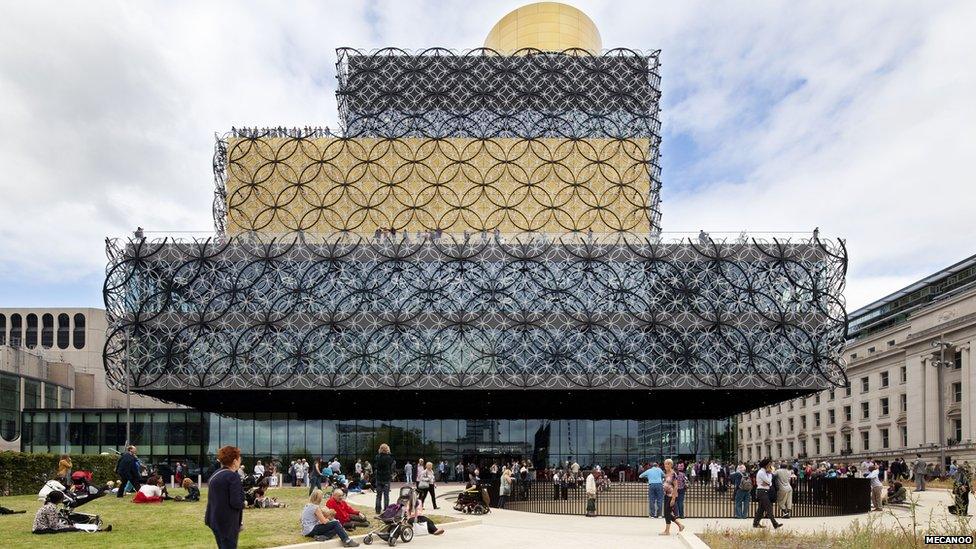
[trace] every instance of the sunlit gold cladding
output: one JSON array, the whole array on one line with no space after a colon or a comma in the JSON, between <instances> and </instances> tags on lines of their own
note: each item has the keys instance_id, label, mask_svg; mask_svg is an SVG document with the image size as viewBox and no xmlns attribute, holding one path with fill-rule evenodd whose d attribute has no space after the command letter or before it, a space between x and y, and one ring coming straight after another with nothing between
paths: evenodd
<instances>
[{"instance_id":1,"label":"sunlit gold cladding","mask_svg":"<svg viewBox=\"0 0 976 549\"><path fill-rule=\"evenodd\" d=\"M579 48L596 53L602 49L602 42L598 29L586 14L574 7L554 2L540 2L521 7L504 16L490 31L485 41L484 46L505 53L510 53L523 48L534 48L547 51L560 51L572 48Z\"/></svg>"},{"instance_id":2,"label":"sunlit gold cladding","mask_svg":"<svg viewBox=\"0 0 976 549\"><path fill-rule=\"evenodd\" d=\"M450 233L499 229L503 234L525 231L561 232L574 230L598 232L650 230L650 166L647 161L648 139L481 139L461 138L441 139L321 138L300 140L285 138L229 139L226 182L228 234L250 231L278 234L299 230L316 233L347 231L370 236L379 228L413 232L439 229Z\"/></svg>"}]
</instances>

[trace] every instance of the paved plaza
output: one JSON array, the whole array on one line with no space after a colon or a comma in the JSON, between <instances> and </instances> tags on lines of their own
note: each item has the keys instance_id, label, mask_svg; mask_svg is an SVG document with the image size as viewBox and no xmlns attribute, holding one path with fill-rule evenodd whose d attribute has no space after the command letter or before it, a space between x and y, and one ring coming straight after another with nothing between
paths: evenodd
<instances>
[{"instance_id":1,"label":"paved plaza","mask_svg":"<svg viewBox=\"0 0 976 549\"><path fill-rule=\"evenodd\" d=\"M551 546L563 549L610 547L621 549L655 547L667 548L704 547L696 535L708 530L751 529L751 519L685 519L686 535L659 536L664 527L663 519L608 517L587 518L582 516L550 515L495 509L488 515L473 517L454 511L447 501L452 501L458 490L457 484L443 487L441 508L436 513L460 517L461 522L446 525L443 537L419 536L411 543L417 546L483 548L535 548ZM833 517L799 518L783 520L784 528L779 532L839 532L856 521L877 520L883 525L910 528L912 521L908 506L889 507L886 511ZM934 489L912 494L919 499L916 514L920 527L925 528L930 523L939 524L950 517L945 508L951 501L947 491ZM350 501L360 505L370 505L374 499L373 493L351 495ZM290 547L325 547L340 546L336 541L296 545Z\"/></svg>"}]
</instances>

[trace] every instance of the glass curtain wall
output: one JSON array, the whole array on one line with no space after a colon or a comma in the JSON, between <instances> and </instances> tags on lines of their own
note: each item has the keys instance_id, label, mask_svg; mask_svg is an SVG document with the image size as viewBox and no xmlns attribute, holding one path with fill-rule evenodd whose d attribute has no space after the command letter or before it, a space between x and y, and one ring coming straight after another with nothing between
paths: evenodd
<instances>
[{"instance_id":1,"label":"glass curtain wall","mask_svg":"<svg viewBox=\"0 0 976 549\"><path fill-rule=\"evenodd\" d=\"M459 462L489 465L493 461L528 460L539 470L575 461L584 467L597 466L631 470L639 463L671 457L687 459L731 458L729 422L712 420L674 421L473 419L460 420L301 420L292 414L245 413L229 416L191 411L140 410L133 413L132 438L144 463L169 464L184 460L204 474L212 470L217 449L224 445L240 446L249 470L256 460L276 458L287 465L292 459L337 456L343 464L352 465L357 459L372 460L380 443L388 442L398 463L423 458L452 466ZM57 412L30 410L23 413L24 433L22 451L39 452L99 453L119 449L125 442L125 412L83 411Z\"/></svg>"}]
</instances>

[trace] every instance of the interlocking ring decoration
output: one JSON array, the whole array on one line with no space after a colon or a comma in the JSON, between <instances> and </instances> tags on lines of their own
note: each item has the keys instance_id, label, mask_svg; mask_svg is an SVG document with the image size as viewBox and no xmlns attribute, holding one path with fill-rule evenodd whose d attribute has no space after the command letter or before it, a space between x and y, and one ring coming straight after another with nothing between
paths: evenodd
<instances>
[{"instance_id":1,"label":"interlocking ring decoration","mask_svg":"<svg viewBox=\"0 0 976 549\"><path fill-rule=\"evenodd\" d=\"M461 136L483 138L511 137L608 138L652 138L652 152L656 154L660 131L658 116L660 96L659 51L646 53L628 49L615 49L596 54L578 48L556 53L527 48L508 56L484 47L460 52L439 48L411 52L392 47L370 52L347 48L338 48L339 113L344 135L351 137L442 137Z\"/></svg>"},{"instance_id":2,"label":"interlocking ring decoration","mask_svg":"<svg viewBox=\"0 0 976 549\"><path fill-rule=\"evenodd\" d=\"M352 235L265 237L257 234L187 241L134 239L108 242L109 264L105 292L110 327L104 355L111 384L122 386L128 352L131 387L146 390L211 389L432 389L585 389L589 388L720 389L817 389L846 382L838 357L844 343L846 319L841 295L847 259L843 243L822 240L666 241L632 235L526 234L496 236L490 233L414 240L408 235L375 239Z\"/></svg>"},{"instance_id":3,"label":"interlocking ring decoration","mask_svg":"<svg viewBox=\"0 0 976 549\"><path fill-rule=\"evenodd\" d=\"M579 49L556 52L525 50L506 56L485 48L461 52L435 48L412 53L390 47L370 53L343 47L338 49L340 136L320 128L236 129L218 140L214 158L215 183L214 216L217 233L259 231L267 233L353 231L365 236L380 228L401 231L536 231L659 232L660 144L658 54L617 48L597 55Z\"/></svg>"},{"instance_id":4,"label":"interlocking ring decoration","mask_svg":"<svg viewBox=\"0 0 976 549\"><path fill-rule=\"evenodd\" d=\"M460 234L464 231L537 232L651 232L654 216L650 168L646 155L648 140L601 139L503 138L496 139L348 138L271 137L263 133L243 137L229 136L221 148L226 159L226 229L229 234L254 231L277 234L299 231L321 233L348 231L369 236L382 229L403 232L441 231Z\"/></svg>"},{"instance_id":5,"label":"interlocking ring decoration","mask_svg":"<svg viewBox=\"0 0 976 549\"><path fill-rule=\"evenodd\" d=\"M438 48L411 53L393 48L369 52L339 49L339 134L324 128L235 129L218 139L214 156L216 236L204 240L108 240L109 263L104 291L109 327L104 357L110 383L121 388L127 376L134 389L178 394L189 389L621 389L765 389L814 390L847 382L838 359L847 331L842 292L848 256L841 240L660 240L659 92L658 53L524 50L509 56L482 48L459 53Z\"/></svg>"}]
</instances>

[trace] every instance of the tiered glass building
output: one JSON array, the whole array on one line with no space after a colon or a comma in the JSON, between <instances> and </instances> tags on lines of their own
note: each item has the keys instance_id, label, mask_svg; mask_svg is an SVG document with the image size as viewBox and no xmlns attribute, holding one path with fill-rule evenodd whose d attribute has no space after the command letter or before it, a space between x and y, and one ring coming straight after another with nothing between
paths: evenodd
<instances>
[{"instance_id":1,"label":"tiered glass building","mask_svg":"<svg viewBox=\"0 0 976 549\"><path fill-rule=\"evenodd\" d=\"M548 3L526 7L539 17L503 18L484 47L468 51L338 50L340 132L317 128L234 129L216 143L215 235L192 240L133 238L109 241L105 299L110 325L104 360L112 384L197 409L164 415L184 428L156 428L155 414L138 435L161 454L198 453L201 461L220 444L235 443L254 455L340 454L345 458L372 454L378 442L389 441L397 458L458 459L528 458L539 467L571 457L583 463L633 463L664 454L731 455L733 430L716 418L845 382L838 360L846 325L842 294L847 257L842 242L819 239L670 238L660 232L659 51L601 50L599 34L586 16L566 6ZM534 30L533 21L556 21L561 35Z\"/></svg>"}]
</instances>

